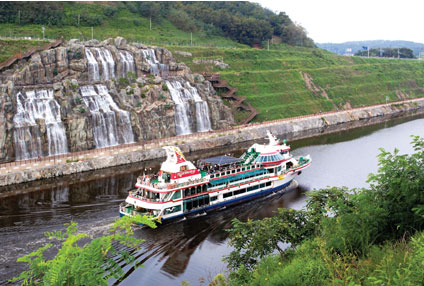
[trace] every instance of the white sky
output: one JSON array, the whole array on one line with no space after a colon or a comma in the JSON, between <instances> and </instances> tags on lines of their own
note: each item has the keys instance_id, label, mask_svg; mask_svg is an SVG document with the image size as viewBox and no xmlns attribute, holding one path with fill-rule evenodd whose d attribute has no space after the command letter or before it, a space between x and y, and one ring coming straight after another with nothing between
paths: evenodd
<instances>
[{"instance_id":1,"label":"white sky","mask_svg":"<svg viewBox=\"0 0 424 286\"><path fill-rule=\"evenodd\" d=\"M304 27L308 33L308 36L318 43L330 42L335 43L350 41L373 40L403 40L424 43L424 0L353 0L349 1L335 0L252 0L275 12L283 11L295 22Z\"/></svg>"}]
</instances>

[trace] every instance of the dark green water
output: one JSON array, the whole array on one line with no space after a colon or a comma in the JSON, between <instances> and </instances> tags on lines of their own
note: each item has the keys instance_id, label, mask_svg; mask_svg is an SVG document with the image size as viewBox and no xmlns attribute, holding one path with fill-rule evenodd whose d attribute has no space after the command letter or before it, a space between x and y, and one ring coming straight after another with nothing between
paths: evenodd
<instances>
[{"instance_id":1,"label":"dark green water","mask_svg":"<svg viewBox=\"0 0 424 286\"><path fill-rule=\"evenodd\" d=\"M181 285L181 281L186 280L193 285L199 285L199 278L208 282L219 272L226 270L221 258L232 250L227 245L227 236L225 230L231 226L231 219L261 218L271 216L280 207L300 208L304 206L307 191L330 186L366 187L367 174L377 171L377 162L378 148L382 147L391 151L396 147L403 153L413 151L409 144L411 134L424 136L424 118L410 118L393 120L385 123L303 140L290 142L293 154L298 155L312 154L313 165L297 178L299 186L286 192L189 220L176 222L165 225L156 230L138 229L136 235L147 240L137 254L137 259L146 266L135 270L126 266L127 278L121 285ZM76 175L68 177L31 183L0 189L0 243L2 247L0 254L0 285L24 269L23 265L16 263L16 258L38 248L47 242L42 233L64 228L63 224L73 220L78 222L81 230L95 236L103 234L118 215L118 207L134 184L137 176L146 169L157 169L160 164L160 160ZM201 157L232 153L238 156L248 144L213 150L207 154L190 154L186 156L191 160L196 160Z\"/></svg>"}]
</instances>

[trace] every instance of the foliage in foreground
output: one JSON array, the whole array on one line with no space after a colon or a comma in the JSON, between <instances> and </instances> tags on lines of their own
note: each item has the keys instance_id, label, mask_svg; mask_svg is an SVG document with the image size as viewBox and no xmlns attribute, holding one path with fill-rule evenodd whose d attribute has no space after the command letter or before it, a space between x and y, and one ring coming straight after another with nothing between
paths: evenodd
<instances>
[{"instance_id":1,"label":"foliage in foreground","mask_svg":"<svg viewBox=\"0 0 424 286\"><path fill-rule=\"evenodd\" d=\"M22 281L22 285L108 285L108 279L112 278L120 279L124 274L120 264L123 260L128 265L140 266L135 262L134 257L130 254L130 250L137 249L144 240L133 237L132 223L141 223L147 225L152 228L156 228L156 224L146 216L142 217L139 215L134 217L124 217L116 220L109 230L110 234L90 240L88 233L77 233L77 224L75 221L68 224L66 231L49 232L45 234L49 239L55 239L61 242L61 246L58 251L55 257L47 261L43 254L54 244L49 243L35 251L25 256L18 258L17 262L23 262L28 264L29 270L23 272L18 276L10 280L13 282Z\"/></svg>"},{"instance_id":2,"label":"foliage in foreground","mask_svg":"<svg viewBox=\"0 0 424 286\"><path fill-rule=\"evenodd\" d=\"M396 149L392 154L381 149L378 173L369 175L370 189L350 190L343 188L331 188L312 192L305 210L295 210L281 209L276 216L262 220L243 222L236 220L230 232L230 243L235 249L226 259L232 271L224 284L235 285L424 285L424 232L418 232L424 230L424 138L415 136L412 143L416 152L410 155L400 155Z\"/></svg>"}]
</instances>

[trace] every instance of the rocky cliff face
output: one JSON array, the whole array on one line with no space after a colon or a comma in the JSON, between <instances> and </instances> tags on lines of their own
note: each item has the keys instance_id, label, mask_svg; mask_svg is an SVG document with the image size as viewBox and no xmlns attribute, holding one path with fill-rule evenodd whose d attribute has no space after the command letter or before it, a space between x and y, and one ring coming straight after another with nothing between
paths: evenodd
<instances>
[{"instance_id":1,"label":"rocky cliff face","mask_svg":"<svg viewBox=\"0 0 424 286\"><path fill-rule=\"evenodd\" d=\"M177 63L168 50L157 47L150 47L140 44L128 44L122 37L99 42L95 40L84 42L73 40L59 47L33 54L30 58L18 61L13 68L0 72L0 162L31 158L132 142L179 135L182 123L187 124L182 128L189 133L227 127L234 124L233 115L216 94L209 82L200 75L195 75L182 63Z\"/></svg>"}]
</instances>

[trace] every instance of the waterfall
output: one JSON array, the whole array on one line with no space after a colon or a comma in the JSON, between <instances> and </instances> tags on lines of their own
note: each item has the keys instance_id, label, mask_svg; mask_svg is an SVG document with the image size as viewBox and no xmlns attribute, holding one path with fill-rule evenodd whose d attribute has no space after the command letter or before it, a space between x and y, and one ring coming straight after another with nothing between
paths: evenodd
<instances>
[{"instance_id":1,"label":"waterfall","mask_svg":"<svg viewBox=\"0 0 424 286\"><path fill-rule=\"evenodd\" d=\"M37 91L26 91L26 98L19 92L16 97L17 101L17 112L13 119L15 127L14 133L15 151L17 160L23 160L42 156L42 143L40 131L39 121L43 120L46 127L48 150L48 156L54 155L68 153L66 133L61 119L60 112L60 106L54 98L52 90L41 90Z\"/></svg>"},{"instance_id":2,"label":"waterfall","mask_svg":"<svg viewBox=\"0 0 424 286\"><path fill-rule=\"evenodd\" d=\"M88 62L88 66L89 80L92 81L96 81L100 80L99 67L96 59L92 53L87 47L85 50L85 51Z\"/></svg>"},{"instance_id":3,"label":"waterfall","mask_svg":"<svg viewBox=\"0 0 424 286\"><path fill-rule=\"evenodd\" d=\"M120 144L126 144L134 142L134 137L131 124L130 115L128 111L123 110L119 108L110 95L108 90L106 86L102 85L96 85L99 95L107 99L109 105L115 112L118 116L118 122L117 120L118 129L118 133L120 140Z\"/></svg>"},{"instance_id":4,"label":"waterfall","mask_svg":"<svg viewBox=\"0 0 424 286\"><path fill-rule=\"evenodd\" d=\"M98 148L134 142L134 138L130 120L129 112L120 109L113 100L105 85L97 85L95 86L82 86L80 90L83 100L87 107L89 108L93 124L93 134L96 147Z\"/></svg>"},{"instance_id":5,"label":"waterfall","mask_svg":"<svg viewBox=\"0 0 424 286\"><path fill-rule=\"evenodd\" d=\"M190 118L191 120L190 111L190 106L187 98L184 97L186 96L185 92L181 92L183 88L180 82L176 81L170 82L166 80L166 83L170 92L171 97L175 104L175 115L176 135L183 135L192 133L190 125Z\"/></svg>"},{"instance_id":6,"label":"waterfall","mask_svg":"<svg viewBox=\"0 0 424 286\"><path fill-rule=\"evenodd\" d=\"M150 73L156 76L166 74L169 70L169 66L165 64L162 64L157 60L154 49L144 49L146 50L142 50L144 56L147 60L150 66Z\"/></svg>"},{"instance_id":7,"label":"waterfall","mask_svg":"<svg viewBox=\"0 0 424 286\"><path fill-rule=\"evenodd\" d=\"M201 98L196 88L191 86L189 82L187 82L187 84L191 93L192 94L195 101L196 111L197 132L203 132L211 130L211 124L209 116L209 110L208 103Z\"/></svg>"},{"instance_id":8,"label":"waterfall","mask_svg":"<svg viewBox=\"0 0 424 286\"><path fill-rule=\"evenodd\" d=\"M183 87L181 83L177 81L171 81L173 82L166 81L171 97L175 104L175 116L176 134L179 135L189 134L192 133L191 126L191 122L193 121L193 117L190 110L190 101L194 101L196 110L196 117L197 127L196 125L197 132L202 132L206 131L211 130L211 125L209 115L209 110L207 102L203 101L198 93L196 88L191 86L187 81L188 89Z\"/></svg>"},{"instance_id":9,"label":"waterfall","mask_svg":"<svg viewBox=\"0 0 424 286\"><path fill-rule=\"evenodd\" d=\"M104 48L100 49L101 48L96 48L97 57L98 57L102 65L102 71L103 69L102 78L104 80L108 80L114 78L115 78L115 63L111 54L109 50Z\"/></svg>"},{"instance_id":10,"label":"waterfall","mask_svg":"<svg viewBox=\"0 0 424 286\"><path fill-rule=\"evenodd\" d=\"M135 67L133 55L130 52L126 51L120 51L120 57L122 64L122 77L125 78L127 77L127 73L130 72L135 73Z\"/></svg>"}]
</instances>

